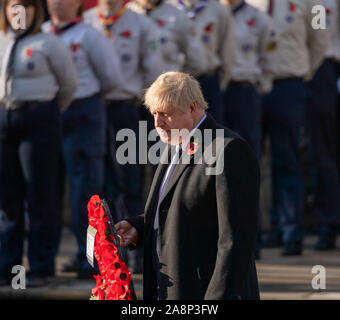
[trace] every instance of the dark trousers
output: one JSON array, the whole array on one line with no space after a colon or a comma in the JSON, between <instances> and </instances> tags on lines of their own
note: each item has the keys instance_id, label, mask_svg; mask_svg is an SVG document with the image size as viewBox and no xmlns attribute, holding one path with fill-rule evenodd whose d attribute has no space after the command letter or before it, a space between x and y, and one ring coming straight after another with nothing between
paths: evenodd
<instances>
[{"instance_id":1,"label":"dark trousers","mask_svg":"<svg viewBox=\"0 0 340 320\"><path fill-rule=\"evenodd\" d=\"M260 97L255 87L249 84L232 82L225 92L224 97L224 114L223 119L226 126L237 133L246 140L256 155L258 159L260 159L261 153L262 129L262 106Z\"/></svg>"},{"instance_id":2,"label":"dark trousers","mask_svg":"<svg viewBox=\"0 0 340 320\"><path fill-rule=\"evenodd\" d=\"M52 275L55 271L54 260L57 252L60 235L60 217L55 207L57 161L60 151L61 127L60 115L57 104L53 101L44 103L28 103L18 110L6 110L0 106L0 210L3 216L0 231L0 276L8 277L13 266L22 264L23 249L25 234L25 210L29 219L28 238L28 258L31 272L41 275Z\"/></svg>"},{"instance_id":3,"label":"dark trousers","mask_svg":"<svg viewBox=\"0 0 340 320\"><path fill-rule=\"evenodd\" d=\"M116 220L119 220L138 215L144 211L144 204L142 198L142 177L143 167L139 162L139 132L140 106L135 101L125 100L121 101L107 101L108 133L108 145L107 172L105 184L105 197L112 203L113 213ZM117 135L122 130L128 130L135 135L136 143L132 145L131 155L137 163L133 164L129 163L123 164L119 163L122 149L127 142L127 138L123 141L118 141ZM143 254L142 250L139 249L128 252L129 267L133 266L134 262L140 263Z\"/></svg>"},{"instance_id":4,"label":"dark trousers","mask_svg":"<svg viewBox=\"0 0 340 320\"><path fill-rule=\"evenodd\" d=\"M103 191L105 171L106 131L106 121L105 106L98 94L88 98L74 101L62 116L63 132L62 144L63 160L70 188L70 196L72 219L72 229L77 240L78 248L78 257L80 261L80 268L90 268L86 258L86 236L88 224L88 217L87 204L92 195L97 194L101 196Z\"/></svg>"},{"instance_id":5,"label":"dark trousers","mask_svg":"<svg viewBox=\"0 0 340 320\"><path fill-rule=\"evenodd\" d=\"M340 203L339 199L340 195L339 174L337 159L337 126L336 113L337 105L336 64L331 60L325 60L315 75L314 79L308 84L308 100L306 112L307 126L306 131L308 135L311 158L312 177L314 182L315 192L315 207L317 220L320 227L330 227L338 222L340 217Z\"/></svg>"},{"instance_id":6,"label":"dark trousers","mask_svg":"<svg viewBox=\"0 0 340 320\"><path fill-rule=\"evenodd\" d=\"M304 235L302 214L303 216L304 189L303 178L299 158L301 131L304 125L304 113L306 89L303 80L299 78L291 78L293 79L275 80L272 92L263 98L264 123L269 132L271 142L272 162L272 199L270 219L271 218L272 227L278 227L283 233L283 240L285 243L291 241L301 241Z\"/></svg>"},{"instance_id":7,"label":"dark trousers","mask_svg":"<svg viewBox=\"0 0 340 320\"><path fill-rule=\"evenodd\" d=\"M247 141L260 162L261 154L262 132L262 108L261 99L255 87L249 83L231 82L226 90L224 95L223 122L227 127L236 132ZM262 246L261 223L261 218L259 221L257 243L257 247L259 250Z\"/></svg>"},{"instance_id":8,"label":"dark trousers","mask_svg":"<svg viewBox=\"0 0 340 320\"><path fill-rule=\"evenodd\" d=\"M223 119L223 95L220 89L219 77L218 74L213 74L211 75L202 75L197 78L200 84L203 95L208 104L209 107L208 111L218 123L222 123Z\"/></svg>"}]
</instances>

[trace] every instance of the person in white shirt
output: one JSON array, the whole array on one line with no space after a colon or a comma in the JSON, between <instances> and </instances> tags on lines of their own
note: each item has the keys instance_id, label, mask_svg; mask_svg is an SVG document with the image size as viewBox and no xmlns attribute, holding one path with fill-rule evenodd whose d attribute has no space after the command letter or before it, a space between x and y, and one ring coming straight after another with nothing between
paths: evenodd
<instances>
[{"instance_id":1,"label":"person in white shirt","mask_svg":"<svg viewBox=\"0 0 340 320\"><path fill-rule=\"evenodd\" d=\"M97 6L84 13L85 21L107 36L111 41L119 56L122 75L119 88L113 89L105 95L110 138L108 147L111 158L108 162L105 196L109 200L115 203L116 218L123 218L127 215L135 215L143 208L142 191L142 167L139 163L120 165L112 151L117 150L125 141L116 141L116 134L122 129L132 130L136 136L136 141L139 141L139 120L141 120L141 101L143 94L143 89L149 86L163 71L164 64L156 30L153 22L147 17L137 13L126 7L126 0L99 0ZM142 252L134 251L128 256L130 272L141 272L142 258ZM138 155L138 146L135 154Z\"/></svg>"},{"instance_id":2,"label":"person in white shirt","mask_svg":"<svg viewBox=\"0 0 340 320\"><path fill-rule=\"evenodd\" d=\"M194 31L193 33L194 26L192 21L188 18L184 12L164 0L135 0L128 3L128 7L138 13L147 16L155 23L154 25L158 32L158 43L162 52L164 61L163 72L172 71L183 71L196 76L205 71L206 63L204 52L200 48L200 43Z\"/></svg>"},{"instance_id":3,"label":"person in white shirt","mask_svg":"<svg viewBox=\"0 0 340 320\"><path fill-rule=\"evenodd\" d=\"M243 137L250 145L259 160L261 156L262 136L262 110L261 95L271 91L276 67L278 42L276 29L272 20L267 14L248 4L243 0L225 0L220 2L230 6L233 18L234 32L236 44L235 56L231 79L230 83L224 93L223 116L224 124L229 128L235 131ZM259 229L257 243L256 258L260 259L260 250L262 246L262 236Z\"/></svg>"},{"instance_id":4,"label":"person in white shirt","mask_svg":"<svg viewBox=\"0 0 340 320\"><path fill-rule=\"evenodd\" d=\"M200 40L200 49L204 52L206 67L204 71L197 78L199 81L205 98L209 104L209 112L218 122L222 123L223 99L222 92L226 87L231 78L232 69L235 52L235 43L232 19L229 8L214 0L172 0L171 3L175 4L180 9L184 11L193 22L194 26L193 31Z\"/></svg>"},{"instance_id":5,"label":"person in white shirt","mask_svg":"<svg viewBox=\"0 0 340 320\"><path fill-rule=\"evenodd\" d=\"M277 68L272 92L263 98L264 123L269 132L271 140L272 162L272 193L271 216L272 230L265 244L269 247L284 245L282 253L285 256L302 254L304 233L303 220L304 186L299 157L301 131L305 123L306 88L304 80L310 80L315 72L322 62L328 45L327 31L320 29L313 29L312 23L314 16L312 12L313 6L321 4L320 0L246 0L251 4L270 14L273 18L278 31L279 43Z\"/></svg>"},{"instance_id":6,"label":"person in white shirt","mask_svg":"<svg viewBox=\"0 0 340 320\"><path fill-rule=\"evenodd\" d=\"M61 40L56 37L42 33L40 28L44 18L44 12L41 0L4 0L2 4L0 18L0 166L0 285L9 285L13 276L11 272L14 265L22 265L25 234L25 212L29 219L28 242L28 259L30 271L27 275L27 287L47 285L47 277L55 275L55 257L57 253L60 229L58 212L54 200L60 151L61 131L61 112L67 110L77 88L77 74L70 52ZM18 29L14 23L16 16L14 6L24 6L26 15L26 29Z\"/></svg>"},{"instance_id":7,"label":"person in white shirt","mask_svg":"<svg viewBox=\"0 0 340 320\"><path fill-rule=\"evenodd\" d=\"M85 278L93 275L93 270L86 258L86 238L88 222L87 203L92 195L97 194L101 195L104 187L106 144L106 116L105 103L102 96L119 86L121 75L118 58L110 41L94 28L84 23L82 17L83 5L81 0L47 0L48 8L52 20L45 23L43 27L44 31L58 36L67 46L72 54L77 70L79 85L72 104L62 116L63 132L62 148L63 152L63 161L70 188L70 194L72 218L72 229L77 240L78 248L77 257L71 261L70 265L65 266L65 271L77 271L78 278Z\"/></svg>"},{"instance_id":8,"label":"person in white shirt","mask_svg":"<svg viewBox=\"0 0 340 320\"><path fill-rule=\"evenodd\" d=\"M319 237L314 247L317 250L329 250L335 248L337 231L336 227L340 220L340 206L339 197L340 191L339 170L337 160L337 121L336 117L337 109L337 94L338 96L337 83L336 66L340 59L340 49L339 45L340 31L339 25L340 21L339 11L340 7L340 1L336 0L322 0L325 7L327 28L330 38L330 44L326 53L326 58L316 73L312 81L308 84L307 123L307 130L311 155L311 162L313 185L315 188L315 212L319 229Z\"/></svg>"},{"instance_id":9,"label":"person in white shirt","mask_svg":"<svg viewBox=\"0 0 340 320\"><path fill-rule=\"evenodd\" d=\"M231 7L232 12L236 45L234 64L232 70L231 80L224 94L224 115L223 120L228 127L241 135L249 144L253 149L260 160L262 137L262 109L260 95L271 92L272 84L276 69L278 42L276 29L272 20L268 15L248 4L243 0L224 0L224 3Z\"/></svg>"}]
</instances>

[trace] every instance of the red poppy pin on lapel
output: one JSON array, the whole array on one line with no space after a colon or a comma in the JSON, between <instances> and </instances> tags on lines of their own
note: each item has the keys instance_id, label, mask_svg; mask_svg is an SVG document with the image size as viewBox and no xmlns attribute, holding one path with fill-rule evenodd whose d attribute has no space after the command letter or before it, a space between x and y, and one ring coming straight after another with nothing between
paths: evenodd
<instances>
[{"instance_id":1,"label":"red poppy pin on lapel","mask_svg":"<svg viewBox=\"0 0 340 320\"><path fill-rule=\"evenodd\" d=\"M199 146L197 142L191 142L193 143L189 143L186 149L186 153L191 156L192 155L194 155L198 150Z\"/></svg>"}]
</instances>

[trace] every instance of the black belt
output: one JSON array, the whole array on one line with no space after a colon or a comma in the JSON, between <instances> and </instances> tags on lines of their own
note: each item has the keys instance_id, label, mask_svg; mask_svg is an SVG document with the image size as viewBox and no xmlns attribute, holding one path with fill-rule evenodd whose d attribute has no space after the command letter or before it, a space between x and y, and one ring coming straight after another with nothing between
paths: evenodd
<instances>
[{"instance_id":1,"label":"black belt","mask_svg":"<svg viewBox=\"0 0 340 320\"><path fill-rule=\"evenodd\" d=\"M20 101L4 103L3 106L5 106L6 109L13 110L22 110L27 109L34 108L39 104L46 103L50 101L45 101L33 100L31 101Z\"/></svg>"}]
</instances>

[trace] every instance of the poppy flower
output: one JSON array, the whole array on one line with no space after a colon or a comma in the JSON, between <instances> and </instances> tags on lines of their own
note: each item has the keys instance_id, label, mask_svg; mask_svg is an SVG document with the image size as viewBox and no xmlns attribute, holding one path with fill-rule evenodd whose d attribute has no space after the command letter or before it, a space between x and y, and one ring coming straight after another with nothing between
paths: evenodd
<instances>
[{"instance_id":1,"label":"poppy flower","mask_svg":"<svg viewBox=\"0 0 340 320\"><path fill-rule=\"evenodd\" d=\"M211 23L207 25L206 25L204 29L206 33L207 32L211 32L213 28L213 24Z\"/></svg>"},{"instance_id":2,"label":"poppy flower","mask_svg":"<svg viewBox=\"0 0 340 320\"><path fill-rule=\"evenodd\" d=\"M32 57L34 52L32 48L28 47L26 49L26 56L28 57Z\"/></svg>"},{"instance_id":3,"label":"poppy flower","mask_svg":"<svg viewBox=\"0 0 340 320\"><path fill-rule=\"evenodd\" d=\"M158 21L157 19L157 24L159 27L163 27L165 25L165 21L160 19Z\"/></svg>"},{"instance_id":4,"label":"poppy flower","mask_svg":"<svg viewBox=\"0 0 340 320\"><path fill-rule=\"evenodd\" d=\"M130 284L132 280L131 277L131 273L124 262L121 258L117 247L114 242L109 223L109 219L103 207L99 196L92 196L87 206L88 209L89 225L97 229L97 233L95 239L94 254L98 264L100 275L94 277L96 280L96 287L92 289L92 295L91 299L102 300L131 300Z\"/></svg>"},{"instance_id":5,"label":"poppy flower","mask_svg":"<svg viewBox=\"0 0 340 320\"><path fill-rule=\"evenodd\" d=\"M247 24L249 27L253 27L255 24L255 19L253 18L249 20L248 19Z\"/></svg>"},{"instance_id":6,"label":"poppy flower","mask_svg":"<svg viewBox=\"0 0 340 320\"><path fill-rule=\"evenodd\" d=\"M193 143L189 143L186 149L186 153L191 156L192 155L193 155L197 152L198 148L198 143L196 142L191 142Z\"/></svg>"},{"instance_id":7,"label":"poppy flower","mask_svg":"<svg viewBox=\"0 0 340 320\"><path fill-rule=\"evenodd\" d=\"M293 13L296 11L296 7L297 8L295 3L290 2L289 7L289 11Z\"/></svg>"},{"instance_id":8,"label":"poppy flower","mask_svg":"<svg viewBox=\"0 0 340 320\"><path fill-rule=\"evenodd\" d=\"M131 38L131 31L130 30L126 30L120 33L121 38L122 37L125 38L129 39L127 38Z\"/></svg>"}]
</instances>

